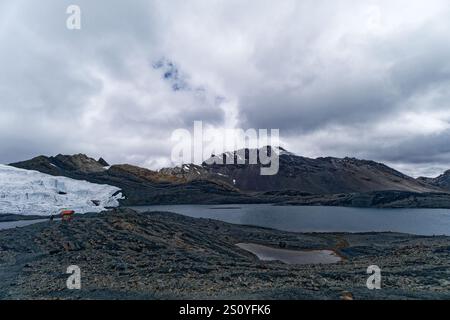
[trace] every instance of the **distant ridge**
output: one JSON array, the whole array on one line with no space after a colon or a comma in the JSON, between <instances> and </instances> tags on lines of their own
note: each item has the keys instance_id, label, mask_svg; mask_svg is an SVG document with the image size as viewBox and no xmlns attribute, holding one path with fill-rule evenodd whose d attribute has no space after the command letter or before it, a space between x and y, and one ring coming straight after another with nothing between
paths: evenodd
<instances>
[{"instance_id":1,"label":"distant ridge","mask_svg":"<svg viewBox=\"0 0 450 320\"><path fill-rule=\"evenodd\" d=\"M42 172L47 174L115 186L121 189L127 199L121 200L121 205L185 204L280 203L290 204L364 206L445 207L450 206L449 179L450 171L435 179L425 178L415 179L376 161L347 158L322 157L315 159L298 156L282 148L269 149L279 154L279 173L272 176L260 176L260 164L211 164L207 161L200 165L186 164L179 167L167 168L155 171L128 164L110 165L102 158L96 160L83 154L71 155L58 155L54 157L39 156L30 160L10 164L14 167ZM252 150L244 149L239 152L232 152L218 156L247 156Z\"/></svg>"},{"instance_id":2,"label":"distant ridge","mask_svg":"<svg viewBox=\"0 0 450 320\"><path fill-rule=\"evenodd\" d=\"M417 179L417 180L434 186L440 188L450 191L450 170L448 170L441 175L435 178L429 178L421 177Z\"/></svg>"},{"instance_id":3,"label":"distant ridge","mask_svg":"<svg viewBox=\"0 0 450 320\"><path fill-rule=\"evenodd\" d=\"M294 190L316 194L327 194L392 190L416 192L431 192L442 191L438 186L432 185L424 181L419 181L383 164L368 160L361 160L354 158L343 158L323 157L314 159L298 156L282 148L272 150L279 154L279 171L277 175L269 176L262 176L259 169L261 165L241 164L228 165L216 164L209 165L207 160L202 164L202 171L211 176L218 176L244 191L271 191ZM245 149L239 153L234 153L235 157L245 154L247 158L250 150ZM185 175L192 174L192 170L199 170L194 167L185 167L191 170L186 170ZM220 156L225 157L225 154Z\"/></svg>"}]
</instances>

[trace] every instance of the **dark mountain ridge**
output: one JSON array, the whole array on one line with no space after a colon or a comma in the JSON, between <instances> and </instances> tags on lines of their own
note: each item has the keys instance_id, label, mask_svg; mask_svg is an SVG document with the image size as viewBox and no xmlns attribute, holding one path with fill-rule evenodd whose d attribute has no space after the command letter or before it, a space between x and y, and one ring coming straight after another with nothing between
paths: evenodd
<instances>
[{"instance_id":1,"label":"dark mountain ridge","mask_svg":"<svg viewBox=\"0 0 450 320\"><path fill-rule=\"evenodd\" d=\"M441 175L435 178L430 178L422 177L418 178L418 181L420 181L436 187L444 189L450 191L450 170L448 170Z\"/></svg>"},{"instance_id":2,"label":"dark mountain ridge","mask_svg":"<svg viewBox=\"0 0 450 320\"><path fill-rule=\"evenodd\" d=\"M298 156L281 148L275 150L270 148L268 152L277 152L279 156L279 170L276 175L264 176L260 174L261 163L249 164L248 158L251 150L245 149L222 155L218 157L245 158L242 164L218 164L206 160L202 165L186 164L180 167L166 168L155 171L127 164L110 166L103 158L96 160L82 154L72 155L58 155L54 157L39 156L30 160L11 164L16 167L31 170L35 170L55 176L64 176L75 179L116 186L122 189L126 199L122 201L121 205L186 204L273 203L284 204L358 206L369 207L450 207L450 189L445 189L445 177L428 180L412 178L381 163L353 158L341 158L325 157L314 159Z\"/></svg>"},{"instance_id":3,"label":"dark mountain ridge","mask_svg":"<svg viewBox=\"0 0 450 320\"><path fill-rule=\"evenodd\" d=\"M294 190L316 194L328 194L392 190L416 192L438 192L442 191L439 187L417 180L383 164L368 160L361 160L354 158L343 158L323 157L314 159L298 156L281 148L276 151L279 155L279 169L278 174L265 176L260 174L260 164L253 165L249 164L207 164L212 161L203 162L203 167L208 173L227 177L230 183L234 182L235 186L241 190L262 192L267 191ZM249 150L245 150L246 158Z\"/></svg>"}]
</instances>

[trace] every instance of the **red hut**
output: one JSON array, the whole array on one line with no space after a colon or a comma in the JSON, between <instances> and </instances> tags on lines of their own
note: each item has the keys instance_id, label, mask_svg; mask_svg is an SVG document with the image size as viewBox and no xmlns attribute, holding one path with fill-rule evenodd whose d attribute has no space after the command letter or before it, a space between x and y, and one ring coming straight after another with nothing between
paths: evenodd
<instances>
[{"instance_id":1,"label":"red hut","mask_svg":"<svg viewBox=\"0 0 450 320\"><path fill-rule=\"evenodd\" d=\"M75 211L71 210L63 210L63 212L62 210L60 214L62 217L63 222L65 220L71 221L69 220L71 220L73 215L75 214Z\"/></svg>"}]
</instances>

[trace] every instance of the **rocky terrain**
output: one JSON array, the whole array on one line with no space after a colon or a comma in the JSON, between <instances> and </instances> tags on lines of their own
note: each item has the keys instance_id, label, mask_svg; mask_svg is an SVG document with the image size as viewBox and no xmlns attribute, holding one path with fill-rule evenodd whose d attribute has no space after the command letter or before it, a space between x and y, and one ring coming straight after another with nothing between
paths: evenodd
<instances>
[{"instance_id":1,"label":"rocky terrain","mask_svg":"<svg viewBox=\"0 0 450 320\"><path fill-rule=\"evenodd\" d=\"M126 164L109 166L104 159L96 160L83 155L47 157L40 156L30 160L11 164L15 167L102 184L106 184L120 188L126 198L120 202L125 206L164 204L208 204L273 203L293 205L327 205L340 206L402 208L450 208L450 181L448 173L434 179L428 178L414 179L383 164L372 161L349 158L322 158L312 159L298 156L283 149L269 150L279 154L279 173L272 176L264 176L260 174L261 164L249 164L250 150L246 149L213 157L213 159L232 157L236 160L243 160L242 164L216 164L210 159L201 165L187 164L180 167L162 169L155 171Z\"/></svg>"},{"instance_id":2,"label":"rocky terrain","mask_svg":"<svg viewBox=\"0 0 450 320\"><path fill-rule=\"evenodd\" d=\"M392 190L415 192L428 192L439 191L438 187L416 180L381 163L353 158L335 158L331 157L312 159L299 156L280 148L279 155L279 171L277 175L269 176L260 175L260 165L221 165L215 164L209 165L205 161L204 166L211 172L234 179L239 189L247 191L272 191L295 190L315 194L328 194L381 191ZM249 150L244 150L247 161ZM236 158L239 151L233 154Z\"/></svg>"},{"instance_id":3,"label":"rocky terrain","mask_svg":"<svg viewBox=\"0 0 450 320\"><path fill-rule=\"evenodd\" d=\"M449 190L450 190L450 170L447 171L441 175L435 178L431 178L421 177L417 179L420 181L428 184L442 189Z\"/></svg>"},{"instance_id":4,"label":"rocky terrain","mask_svg":"<svg viewBox=\"0 0 450 320\"><path fill-rule=\"evenodd\" d=\"M348 207L371 208L437 208L450 209L450 198L448 193L437 192L431 193L422 193L392 190L390 191L378 191L363 193L335 194L325 195L317 195L292 191L272 192L268 192L264 193L265 198L269 199L273 199L272 203L276 203L280 205L324 206L337 206Z\"/></svg>"},{"instance_id":5,"label":"rocky terrain","mask_svg":"<svg viewBox=\"0 0 450 320\"><path fill-rule=\"evenodd\" d=\"M12 166L24 169L33 170L56 176L65 176L73 179L84 180L94 183L115 186L121 189L125 199L120 201L122 205L180 204L201 203L215 204L222 203L247 203L258 202L258 200L225 183L206 179L187 179L130 165L121 165L105 166L106 162L102 159L97 161L84 155L65 156L59 155L55 157L40 156L27 161L10 164Z\"/></svg>"},{"instance_id":6,"label":"rocky terrain","mask_svg":"<svg viewBox=\"0 0 450 320\"><path fill-rule=\"evenodd\" d=\"M55 176L67 176L72 178L72 173L75 177L77 173L82 174L101 172L107 169L109 165L105 160L101 158L97 161L82 154L72 155L62 155L60 154L54 157L39 156L29 160L12 164L10 165L20 168L30 170L34 170Z\"/></svg>"},{"instance_id":7,"label":"rocky terrain","mask_svg":"<svg viewBox=\"0 0 450 320\"><path fill-rule=\"evenodd\" d=\"M450 298L450 237L428 237L389 233L339 234L298 234L254 227L233 225L217 221L191 218L170 213L153 213L141 214L125 209L81 216L70 222L50 221L18 229L0 231L0 299L182 299L345 299L446 299ZM289 265L278 262L262 262L248 252L240 249L235 244L244 242L253 243L296 250L331 249L344 258L342 262L330 265ZM380 266L382 274L382 290L367 290L367 267L374 264ZM68 265L78 265L81 269L82 290L67 290L66 285Z\"/></svg>"}]
</instances>

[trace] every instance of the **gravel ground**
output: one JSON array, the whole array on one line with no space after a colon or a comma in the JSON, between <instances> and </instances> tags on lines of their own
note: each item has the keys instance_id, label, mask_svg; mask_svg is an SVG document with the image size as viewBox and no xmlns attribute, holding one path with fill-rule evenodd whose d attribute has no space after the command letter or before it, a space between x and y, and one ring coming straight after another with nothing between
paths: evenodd
<instances>
[{"instance_id":1,"label":"gravel ground","mask_svg":"<svg viewBox=\"0 0 450 320\"><path fill-rule=\"evenodd\" d=\"M340 234L333 233L299 234L255 227L234 225L207 219L196 219L171 213L137 213L129 209L118 209L113 211L79 216L70 222L50 221L12 230L0 231L0 299L349 299L450 299L450 237L430 237L391 233ZM340 263L328 265L289 265L278 262L262 262L250 253L237 247L236 243L253 243L294 250L331 249L345 259ZM68 290L66 268L71 265L78 265L81 269L82 290ZM382 274L381 290L367 290L367 267L371 265L379 265Z\"/></svg>"}]
</instances>

